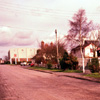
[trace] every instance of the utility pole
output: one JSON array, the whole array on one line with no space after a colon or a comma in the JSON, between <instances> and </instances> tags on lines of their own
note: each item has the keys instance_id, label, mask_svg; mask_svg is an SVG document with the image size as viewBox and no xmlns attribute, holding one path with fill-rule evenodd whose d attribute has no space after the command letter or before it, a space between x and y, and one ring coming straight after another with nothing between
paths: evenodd
<instances>
[{"instance_id":1,"label":"utility pole","mask_svg":"<svg viewBox=\"0 0 100 100\"><path fill-rule=\"evenodd\" d=\"M99 69L100 67L100 48L99 50L100 46L100 31L98 29L98 38L99 44L97 48L97 55L99 62Z\"/></svg>"},{"instance_id":2,"label":"utility pole","mask_svg":"<svg viewBox=\"0 0 100 100\"><path fill-rule=\"evenodd\" d=\"M56 38L56 42L57 54L57 65L59 69L59 59L58 48L58 44L57 33L57 29L55 29Z\"/></svg>"}]
</instances>

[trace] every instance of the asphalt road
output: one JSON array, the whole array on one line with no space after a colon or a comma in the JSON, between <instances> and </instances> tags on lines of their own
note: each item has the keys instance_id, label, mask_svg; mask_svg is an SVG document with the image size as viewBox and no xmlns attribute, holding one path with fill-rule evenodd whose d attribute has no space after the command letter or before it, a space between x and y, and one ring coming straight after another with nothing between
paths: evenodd
<instances>
[{"instance_id":1,"label":"asphalt road","mask_svg":"<svg viewBox=\"0 0 100 100\"><path fill-rule=\"evenodd\" d=\"M2 65L0 65L0 100L100 100L100 83L92 82L89 81L72 78L61 76L60 76L53 74L40 72L26 69L22 68L18 66Z\"/></svg>"}]
</instances>

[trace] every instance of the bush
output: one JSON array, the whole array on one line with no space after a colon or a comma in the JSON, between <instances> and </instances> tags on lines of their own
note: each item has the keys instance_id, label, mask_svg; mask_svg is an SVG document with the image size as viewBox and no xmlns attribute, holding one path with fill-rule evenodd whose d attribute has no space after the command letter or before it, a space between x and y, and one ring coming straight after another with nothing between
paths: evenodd
<instances>
[{"instance_id":1,"label":"bush","mask_svg":"<svg viewBox=\"0 0 100 100\"><path fill-rule=\"evenodd\" d=\"M47 68L50 69L51 69L52 65L51 63L47 63Z\"/></svg>"},{"instance_id":2,"label":"bush","mask_svg":"<svg viewBox=\"0 0 100 100\"><path fill-rule=\"evenodd\" d=\"M21 62L19 61L18 60L17 65L20 65Z\"/></svg>"},{"instance_id":3,"label":"bush","mask_svg":"<svg viewBox=\"0 0 100 100\"><path fill-rule=\"evenodd\" d=\"M67 65L63 59L61 59L60 62L61 69L64 70L67 68Z\"/></svg>"},{"instance_id":4,"label":"bush","mask_svg":"<svg viewBox=\"0 0 100 100\"><path fill-rule=\"evenodd\" d=\"M64 70L68 68L67 64L68 63L64 62L68 60L68 54L69 53L65 52L62 59L60 59L60 65L62 70Z\"/></svg>"},{"instance_id":5,"label":"bush","mask_svg":"<svg viewBox=\"0 0 100 100\"><path fill-rule=\"evenodd\" d=\"M72 65L73 65L71 60L67 60L65 61L67 68L71 70L72 69Z\"/></svg>"},{"instance_id":6,"label":"bush","mask_svg":"<svg viewBox=\"0 0 100 100\"><path fill-rule=\"evenodd\" d=\"M77 57L73 56L74 55L69 55L70 59L72 63L71 68L73 70L77 70L78 68L78 62Z\"/></svg>"},{"instance_id":7,"label":"bush","mask_svg":"<svg viewBox=\"0 0 100 100\"><path fill-rule=\"evenodd\" d=\"M7 64L10 64L10 61L6 61L3 63Z\"/></svg>"},{"instance_id":8,"label":"bush","mask_svg":"<svg viewBox=\"0 0 100 100\"><path fill-rule=\"evenodd\" d=\"M89 69L92 73L99 72L99 63L98 58L92 58L90 63L89 61L87 65Z\"/></svg>"},{"instance_id":9,"label":"bush","mask_svg":"<svg viewBox=\"0 0 100 100\"><path fill-rule=\"evenodd\" d=\"M68 69L73 70L77 70L78 68L78 62L77 58L72 55L68 55L68 54L69 53L65 52L63 57L60 61L61 69L65 70Z\"/></svg>"}]
</instances>

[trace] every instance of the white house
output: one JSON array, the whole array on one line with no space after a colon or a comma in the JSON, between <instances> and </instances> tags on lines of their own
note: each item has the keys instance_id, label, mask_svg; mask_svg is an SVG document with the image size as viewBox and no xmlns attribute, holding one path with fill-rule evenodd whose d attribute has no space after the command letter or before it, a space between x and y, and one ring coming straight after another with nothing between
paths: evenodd
<instances>
[{"instance_id":1,"label":"white house","mask_svg":"<svg viewBox=\"0 0 100 100\"><path fill-rule=\"evenodd\" d=\"M91 43L84 48L85 50L84 51L85 53L84 54L85 58L90 58L94 57L94 51L93 50L98 48L92 43ZM97 51L95 51L95 55L97 58Z\"/></svg>"}]
</instances>

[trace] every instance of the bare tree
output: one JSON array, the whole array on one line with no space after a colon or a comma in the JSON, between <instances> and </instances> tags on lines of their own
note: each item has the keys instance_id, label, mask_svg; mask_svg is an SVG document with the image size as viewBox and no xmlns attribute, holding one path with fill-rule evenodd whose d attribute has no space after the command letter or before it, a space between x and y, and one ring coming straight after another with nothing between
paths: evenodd
<instances>
[{"instance_id":1,"label":"bare tree","mask_svg":"<svg viewBox=\"0 0 100 100\"><path fill-rule=\"evenodd\" d=\"M84 38L86 35L90 30L90 26L92 22L93 21L87 22L87 18L85 14L85 10L84 9L80 9L76 14L75 13L72 19L74 20L70 21L72 20L69 20L70 27L71 27L67 36L65 36L67 41L70 42L71 47L73 48L74 47L76 43L80 44L80 49L83 61L83 72L85 72L84 67L84 57L82 48L83 44Z\"/></svg>"},{"instance_id":2,"label":"bare tree","mask_svg":"<svg viewBox=\"0 0 100 100\"><path fill-rule=\"evenodd\" d=\"M4 60L7 61L9 60L8 56L4 56Z\"/></svg>"},{"instance_id":3,"label":"bare tree","mask_svg":"<svg viewBox=\"0 0 100 100\"><path fill-rule=\"evenodd\" d=\"M90 30L100 30L100 24L96 23L92 23L90 28L92 29Z\"/></svg>"},{"instance_id":4,"label":"bare tree","mask_svg":"<svg viewBox=\"0 0 100 100\"><path fill-rule=\"evenodd\" d=\"M51 42L50 44L48 43L44 43L42 40L40 47L41 48L38 53L36 58L39 57L43 58L42 57L44 58L44 62L46 62L50 61L52 63L57 63L57 58L56 60L57 56L56 44ZM63 55L65 51L65 46L63 42L59 41L58 42L58 47L59 57L60 59Z\"/></svg>"}]
</instances>

